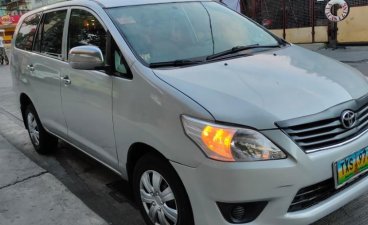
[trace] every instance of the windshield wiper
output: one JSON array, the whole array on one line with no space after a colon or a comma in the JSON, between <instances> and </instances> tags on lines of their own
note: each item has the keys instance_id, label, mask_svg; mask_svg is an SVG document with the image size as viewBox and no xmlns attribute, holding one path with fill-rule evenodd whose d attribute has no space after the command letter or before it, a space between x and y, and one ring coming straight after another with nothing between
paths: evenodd
<instances>
[{"instance_id":1,"label":"windshield wiper","mask_svg":"<svg viewBox=\"0 0 368 225\"><path fill-rule=\"evenodd\" d=\"M203 63L207 60L211 60L222 57L227 55L231 55L241 51L258 48L277 48L281 46L279 45L265 45L253 44L255 45L241 46L236 46L231 49L218 53L209 56L204 60L193 59L173 60L175 61L160 62L150 63L149 66L150 68L171 67L177 67L189 65L193 65Z\"/></svg>"},{"instance_id":2,"label":"windshield wiper","mask_svg":"<svg viewBox=\"0 0 368 225\"><path fill-rule=\"evenodd\" d=\"M253 44L255 45L241 46L236 46L228 50L226 50L222 52L217 53L213 55L208 56L207 59L207 60L211 60L222 57L223 56L234 54L241 51L258 48L277 48L281 46L279 45L265 45Z\"/></svg>"},{"instance_id":3,"label":"windshield wiper","mask_svg":"<svg viewBox=\"0 0 368 225\"><path fill-rule=\"evenodd\" d=\"M201 60L174 60L176 61L160 62L154 63L150 63L149 66L151 68L168 67L172 66L175 67L190 65L199 64L205 62Z\"/></svg>"}]
</instances>

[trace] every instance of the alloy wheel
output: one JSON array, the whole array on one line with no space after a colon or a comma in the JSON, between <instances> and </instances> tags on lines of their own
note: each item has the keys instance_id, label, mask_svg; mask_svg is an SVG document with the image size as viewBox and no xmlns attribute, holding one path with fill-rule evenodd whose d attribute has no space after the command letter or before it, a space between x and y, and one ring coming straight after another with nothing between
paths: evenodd
<instances>
[{"instance_id":1,"label":"alloy wheel","mask_svg":"<svg viewBox=\"0 0 368 225\"><path fill-rule=\"evenodd\" d=\"M150 170L143 173L140 180L140 196L145 210L151 221L155 225L176 225L178 220L178 213L176 201L174 194L171 188L167 182L160 173Z\"/></svg>"},{"instance_id":2,"label":"alloy wheel","mask_svg":"<svg viewBox=\"0 0 368 225\"><path fill-rule=\"evenodd\" d=\"M35 117L30 111L27 116L27 121L29 133L33 143L37 146L39 146L40 143L39 140L40 139L39 128Z\"/></svg>"}]
</instances>

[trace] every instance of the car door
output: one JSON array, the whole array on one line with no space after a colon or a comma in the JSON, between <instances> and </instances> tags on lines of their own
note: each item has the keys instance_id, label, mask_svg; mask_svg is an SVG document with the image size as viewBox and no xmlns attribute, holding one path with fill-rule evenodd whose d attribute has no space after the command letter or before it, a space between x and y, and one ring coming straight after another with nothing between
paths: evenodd
<instances>
[{"instance_id":1,"label":"car door","mask_svg":"<svg viewBox=\"0 0 368 225\"><path fill-rule=\"evenodd\" d=\"M103 71L98 71L76 70L69 67L62 76L63 82L61 90L63 112L67 121L68 129L68 137L72 143L89 154L93 156L109 166L117 170L118 166L112 116L112 77L108 75ZM99 47L106 57L106 42L107 34L106 29L95 14L91 11L87 9L79 7L75 7L71 9L68 33L67 51L74 47L86 45L93 45Z\"/></svg>"},{"instance_id":2,"label":"car door","mask_svg":"<svg viewBox=\"0 0 368 225\"><path fill-rule=\"evenodd\" d=\"M44 127L58 136L65 137L67 133L66 122L61 109L60 78L63 71L69 66L65 57L65 49L63 52L63 46L65 46L65 41L63 40L63 36L68 12L67 8L58 9L44 12L38 30L33 47L33 52L31 55L31 63L27 65L27 66L30 71L30 82L37 99L36 109L42 122Z\"/></svg>"},{"instance_id":3,"label":"car door","mask_svg":"<svg viewBox=\"0 0 368 225\"><path fill-rule=\"evenodd\" d=\"M23 20L17 33L15 38L15 42L13 51L11 55L11 69L14 70L13 74L20 77L13 77L13 85L16 85L17 88L23 88L18 90L21 93L27 93L35 104L37 99L35 94L33 94L31 85L18 85L18 82L22 82L24 84L30 84L29 80L32 78L31 75L34 72L30 70L29 65L32 65L31 53L34 41L40 21L41 21L42 15L41 13L36 13L31 15L30 15Z\"/></svg>"}]
</instances>

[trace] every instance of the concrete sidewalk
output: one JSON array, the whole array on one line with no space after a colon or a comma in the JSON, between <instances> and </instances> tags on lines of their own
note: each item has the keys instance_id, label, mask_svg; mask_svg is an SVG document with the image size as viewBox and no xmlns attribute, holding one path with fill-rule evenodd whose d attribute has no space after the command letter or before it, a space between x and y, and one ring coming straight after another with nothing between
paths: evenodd
<instances>
[{"instance_id":1,"label":"concrete sidewalk","mask_svg":"<svg viewBox=\"0 0 368 225\"><path fill-rule=\"evenodd\" d=\"M31 161L19 151L13 147L1 136L0 137L0 209L0 224L13 225L72 225L103 225L107 223L86 206L52 175Z\"/></svg>"},{"instance_id":2,"label":"concrete sidewalk","mask_svg":"<svg viewBox=\"0 0 368 225\"><path fill-rule=\"evenodd\" d=\"M316 44L297 44L300 46L305 48L316 52L321 54L335 59L342 62L347 63L361 63L368 62L368 46L338 46L338 48L334 49L330 48L326 48L325 44L318 43Z\"/></svg>"},{"instance_id":3,"label":"concrete sidewalk","mask_svg":"<svg viewBox=\"0 0 368 225\"><path fill-rule=\"evenodd\" d=\"M300 46L318 53L337 60L344 63L348 64L353 67L357 69L365 75L368 76L368 46L340 46L336 49L326 48L326 44L299 44L299 46Z\"/></svg>"}]
</instances>

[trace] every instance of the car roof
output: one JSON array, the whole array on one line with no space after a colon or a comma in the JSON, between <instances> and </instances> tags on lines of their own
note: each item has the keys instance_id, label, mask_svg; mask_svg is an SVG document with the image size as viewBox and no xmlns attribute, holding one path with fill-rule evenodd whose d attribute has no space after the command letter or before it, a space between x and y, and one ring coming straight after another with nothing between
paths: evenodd
<instances>
[{"instance_id":1,"label":"car roof","mask_svg":"<svg viewBox=\"0 0 368 225\"><path fill-rule=\"evenodd\" d=\"M48 9L65 6L74 5L89 5L92 3L96 3L102 7L105 8L117 7L122 6L140 5L149 4L169 3L172 2L196 2L213 1L211 0L70 0L68 1L64 1L50 5L47 6L42 8L43 10Z\"/></svg>"},{"instance_id":2,"label":"car roof","mask_svg":"<svg viewBox=\"0 0 368 225\"><path fill-rule=\"evenodd\" d=\"M29 12L23 15L22 18L24 18L28 17L28 16L36 13L54 9L56 8L72 6L84 6L91 7L99 5L97 6L104 8L110 8L122 6L142 5L149 4L158 4L162 3L179 2L198 2L213 1L217 1L215 0L71 0L67 1L64 1L57 3L45 6L35 10Z\"/></svg>"},{"instance_id":3,"label":"car roof","mask_svg":"<svg viewBox=\"0 0 368 225\"><path fill-rule=\"evenodd\" d=\"M180 2L193 2L196 0L95 0L95 1L100 3L105 7L109 8L110 7L115 7L122 6L135 5L154 4L161 3ZM209 0L197 0L197 2L202 1L211 1Z\"/></svg>"}]
</instances>

